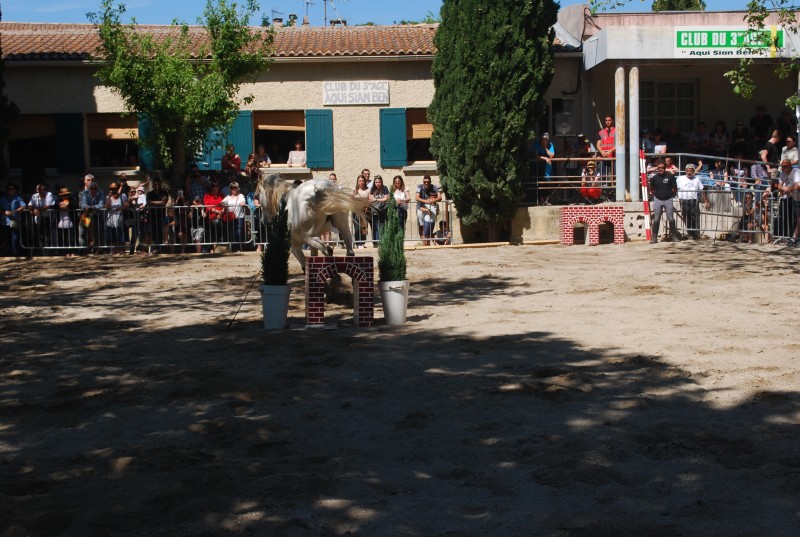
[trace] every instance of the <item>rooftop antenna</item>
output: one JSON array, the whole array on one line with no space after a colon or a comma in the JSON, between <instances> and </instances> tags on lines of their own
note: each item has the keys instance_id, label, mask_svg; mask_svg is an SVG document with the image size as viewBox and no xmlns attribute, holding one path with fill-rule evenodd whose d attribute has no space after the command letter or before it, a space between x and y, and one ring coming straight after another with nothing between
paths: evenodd
<instances>
[{"instance_id":1,"label":"rooftop antenna","mask_svg":"<svg viewBox=\"0 0 800 537\"><path fill-rule=\"evenodd\" d=\"M342 18L341 16L336 9L333 0L323 0L324 6L324 26L328 26L327 7L328 3L330 2L332 10L336 15L337 19L341 20Z\"/></svg>"},{"instance_id":2,"label":"rooftop antenna","mask_svg":"<svg viewBox=\"0 0 800 537\"><path fill-rule=\"evenodd\" d=\"M303 0L305 4L305 14L307 18L309 15L309 6L314 5L314 4L315 3L310 0Z\"/></svg>"}]
</instances>

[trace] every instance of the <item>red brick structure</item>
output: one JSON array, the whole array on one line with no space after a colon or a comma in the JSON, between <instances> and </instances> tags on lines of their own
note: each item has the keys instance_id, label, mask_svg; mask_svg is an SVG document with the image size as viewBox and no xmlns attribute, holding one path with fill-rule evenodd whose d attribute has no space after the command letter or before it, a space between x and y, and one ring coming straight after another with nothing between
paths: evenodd
<instances>
[{"instance_id":1,"label":"red brick structure","mask_svg":"<svg viewBox=\"0 0 800 537\"><path fill-rule=\"evenodd\" d=\"M373 257L337 256L330 257L322 256L312 256L307 258L305 279L306 289L306 325L312 327L323 327L325 310L325 288L326 280L340 274L346 274L352 276L354 301L354 322L357 327L371 327L374 323L374 264Z\"/></svg>"},{"instance_id":2,"label":"red brick structure","mask_svg":"<svg viewBox=\"0 0 800 537\"><path fill-rule=\"evenodd\" d=\"M561 244L574 245L574 228L576 223L586 223L588 231L588 245L597 245L600 241L599 224L606 222L613 224L614 232L614 244L624 244L624 209L620 206L612 206L596 205L592 206L573 205L561 207L560 213Z\"/></svg>"}]
</instances>

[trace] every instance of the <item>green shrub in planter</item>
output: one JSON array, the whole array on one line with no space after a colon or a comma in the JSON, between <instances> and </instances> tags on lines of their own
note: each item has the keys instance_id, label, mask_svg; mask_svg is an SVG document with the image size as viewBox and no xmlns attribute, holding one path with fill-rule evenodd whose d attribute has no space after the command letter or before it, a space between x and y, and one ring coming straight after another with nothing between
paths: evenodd
<instances>
[{"instance_id":1,"label":"green shrub in planter","mask_svg":"<svg viewBox=\"0 0 800 537\"><path fill-rule=\"evenodd\" d=\"M390 196L387 211L387 217L385 225L382 231L378 247L379 259L378 263L379 281L406 281L406 259L404 251L404 233L400 225L395 199Z\"/></svg>"},{"instance_id":2,"label":"green shrub in planter","mask_svg":"<svg viewBox=\"0 0 800 537\"><path fill-rule=\"evenodd\" d=\"M267 244L262 257L262 276L264 285L287 285L289 273L288 263L290 251L290 235L288 223L287 196L283 196L278 209L272 219L267 231Z\"/></svg>"}]
</instances>

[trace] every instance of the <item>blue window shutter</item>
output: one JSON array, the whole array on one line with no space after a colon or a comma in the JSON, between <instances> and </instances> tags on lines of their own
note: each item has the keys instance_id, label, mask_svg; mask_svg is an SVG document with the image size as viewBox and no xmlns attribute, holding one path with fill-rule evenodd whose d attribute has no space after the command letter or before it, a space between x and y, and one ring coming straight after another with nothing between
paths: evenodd
<instances>
[{"instance_id":1,"label":"blue window shutter","mask_svg":"<svg viewBox=\"0 0 800 537\"><path fill-rule=\"evenodd\" d=\"M145 170L152 170L157 168L157 151L155 146L148 146L143 143L139 143L139 161L140 169ZM154 136L154 129L148 115L144 113L139 113L137 118L138 122L138 132L139 140L143 142Z\"/></svg>"},{"instance_id":2,"label":"blue window shutter","mask_svg":"<svg viewBox=\"0 0 800 537\"><path fill-rule=\"evenodd\" d=\"M312 169L325 168L332 169L334 165L333 150L333 129L332 110L328 109L322 109L318 110L308 110L305 112L306 132L306 156L307 166Z\"/></svg>"},{"instance_id":3,"label":"blue window shutter","mask_svg":"<svg viewBox=\"0 0 800 537\"><path fill-rule=\"evenodd\" d=\"M243 167L246 162L248 155L253 152L253 136L252 111L248 110L239 110L227 138L227 144L231 144L235 147L235 152L240 155Z\"/></svg>"},{"instance_id":4,"label":"blue window shutter","mask_svg":"<svg viewBox=\"0 0 800 537\"><path fill-rule=\"evenodd\" d=\"M404 108L384 108L380 110L380 150L381 166L385 168L390 167L401 167L407 165L406 121L406 112Z\"/></svg>"},{"instance_id":5,"label":"blue window shutter","mask_svg":"<svg viewBox=\"0 0 800 537\"><path fill-rule=\"evenodd\" d=\"M225 152L223 148L224 142L223 133L217 129L210 129L206 138L203 144L202 160L196 164L202 170L220 170L222 156Z\"/></svg>"},{"instance_id":6,"label":"blue window shutter","mask_svg":"<svg viewBox=\"0 0 800 537\"><path fill-rule=\"evenodd\" d=\"M56 152L58 170L72 172L83 172L86 168L86 164L84 156L84 118L82 113L67 113L65 114L55 114L55 126L57 143Z\"/></svg>"}]
</instances>

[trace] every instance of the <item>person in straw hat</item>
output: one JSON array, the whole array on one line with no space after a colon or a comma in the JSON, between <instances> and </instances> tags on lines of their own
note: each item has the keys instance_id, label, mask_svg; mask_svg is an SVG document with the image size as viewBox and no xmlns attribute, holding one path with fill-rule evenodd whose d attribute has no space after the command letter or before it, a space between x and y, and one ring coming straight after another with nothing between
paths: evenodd
<instances>
[{"instance_id":1,"label":"person in straw hat","mask_svg":"<svg viewBox=\"0 0 800 537\"><path fill-rule=\"evenodd\" d=\"M58 212L56 224L56 244L59 248L58 253L72 258L74 254L72 248L77 247L77 242L75 234L75 216L78 205L70 190L66 187L61 187L58 191L58 199L56 203Z\"/></svg>"}]
</instances>

